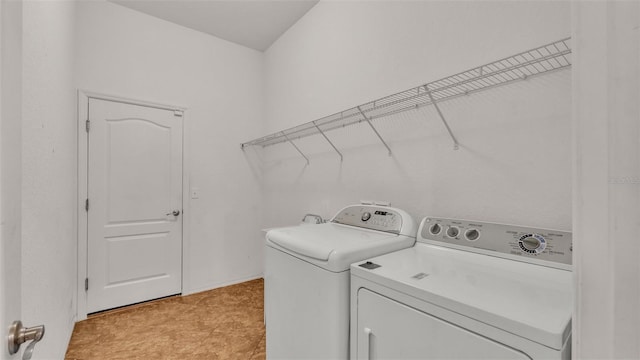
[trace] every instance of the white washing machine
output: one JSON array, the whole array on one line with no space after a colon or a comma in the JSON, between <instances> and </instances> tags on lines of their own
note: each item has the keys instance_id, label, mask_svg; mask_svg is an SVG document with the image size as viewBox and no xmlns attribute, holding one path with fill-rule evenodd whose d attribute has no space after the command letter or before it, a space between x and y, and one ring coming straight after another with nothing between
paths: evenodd
<instances>
[{"instance_id":1,"label":"white washing machine","mask_svg":"<svg viewBox=\"0 0 640 360\"><path fill-rule=\"evenodd\" d=\"M265 287L266 350L268 359L349 359L349 267L352 262L414 246L417 224L410 215L399 209L370 205L353 205L340 210L330 222L314 225L307 224L270 230L266 236Z\"/></svg>"},{"instance_id":2,"label":"white washing machine","mask_svg":"<svg viewBox=\"0 0 640 360\"><path fill-rule=\"evenodd\" d=\"M571 265L572 237L568 232L451 219L425 218L421 224L414 247L355 263L351 267L351 359L570 359L572 303L572 280Z\"/></svg>"}]
</instances>

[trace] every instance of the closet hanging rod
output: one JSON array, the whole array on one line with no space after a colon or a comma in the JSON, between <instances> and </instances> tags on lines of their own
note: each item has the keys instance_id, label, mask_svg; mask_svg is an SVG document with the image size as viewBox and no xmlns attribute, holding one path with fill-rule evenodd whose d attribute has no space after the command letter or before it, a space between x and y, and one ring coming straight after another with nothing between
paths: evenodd
<instances>
[{"instance_id":1,"label":"closet hanging rod","mask_svg":"<svg viewBox=\"0 0 640 360\"><path fill-rule=\"evenodd\" d=\"M241 144L242 148L249 146L268 146L297 139L364 122L370 122L376 119L434 104L464 96L499 86L564 69L571 66L571 54L570 37L509 56L459 73L372 101L351 108L331 115L252 140Z\"/></svg>"}]
</instances>

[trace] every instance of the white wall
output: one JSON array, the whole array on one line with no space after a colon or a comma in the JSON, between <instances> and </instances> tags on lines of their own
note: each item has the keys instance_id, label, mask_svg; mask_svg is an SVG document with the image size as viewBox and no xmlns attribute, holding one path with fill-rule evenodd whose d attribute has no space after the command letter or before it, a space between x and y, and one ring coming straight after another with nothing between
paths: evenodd
<instances>
[{"instance_id":1,"label":"white wall","mask_svg":"<svg viewBox=\"0 0 640 360\"><path fill-rule=\"evenodd\" d=\"M262 96L262 53L107 2L91 1L78 3L76 65L77 87L86 90L147 101L188 107L186 117L191 185L200 189L199 199L191 200L188 229L190 237L184 269L186 275L183 293L199 291L258 276L262 273L261 194L259 177L245 160L239 143L263 133Z\"/></svg>"},{"instance_id":2,"label":"white wall","mask_svg":"<svg viewBox=\"0 0 640 360\"><path fill-rule=\"evenodd\" d=\"M0 205L0 329L6 329L12 321L21 319L21 170L21 139L22 57L22 3L1 1L0 6ZM18 354L12 357L6 351L0 351L0 359L18 358Z\"/></svg>"},{"instance_id":3,"label":"white wall","mask_svg":"<svg viewBox=\"0 0 640 360\"><path fill-rule=\"evenodd\" d=\"M62 359L74 324L76 309L75 303L76 275L76 151L74 69L75 3L66 1L25 1L23 11L23 30L22 161L22 299L23 321L26 326L46 324L46 336L34 351L34 359Z\"/></svg>"},{"instance_id":4,"label":"white wall","mask_svg":"<svg viewBox=\"0 0 640 360\"><path fill-rule=\"evenodd\" d=\"M575 2L573 8L573 37L575 41L573 129L574 137L574 183L573 228L575 241L574 252L577 293L573 327L573 343L574 358L587 359L640 359L640 244L637 239L640 228L640 63L640 4L636 2L613 2Z\"/></svg>"},{"instance_id":5,"label":"white wall","mask_svg":"<svg viewBox=\"0 0 640 360\"><path fill-rule=\"evenodd\" d=\"M309 167L286 143L262 151L237 149L239 142L307 121L568 35L570 22L567 2L321 2L266 52L264 74L259 53L107 3L81 2L76 15L72 2L26 2L24 10L23 204L22 230L24 320L26 324L47 323L47 336L36 349L36 358L61 358L71 329L74 312L75 270L75 87L188 107L192 184L200 188L201 198L192 202L187 292L205 289L261 273L261 227L296 223L304 212L318 212L327 217L343 205L363 199L386 199L420 217L428 214L463 217L571 229L570 78L566 71L441 104L462 146L455 152L432 108L375 123L395 151L392 158L364 126L328 133L345 153L343 164L320 137L300 141L299 146L311 155ZM632 240L638 232L638 80L638 4L580 4L574 14L574 35L581 58L574 66L576 93L574 113L575 175L574 226L579 294L574 334L576 358L638 358L640 337L637 307L639 301L638 244ZM17 176L7 179L7 171L20 169L18 157L8 157L8 146L17 141L15 122L5 123L5 94L2 90L2 217L21 197L13 193ZM261 126L262 90L265 96L266 127ZM18 215L2 227L3 244L8 225L21 223ZM265 172L263 221L260 173ZM10 236L18 236L20 230L14 227Z\"/></svg>"},{"instance_id":6,"label":"white wall","mask_svg":"<svg viewBox=\"0 0 640 360\"><path fill-rule=\"evenodd\" d=\"M456 152L433 107L374 122L394 153L391 158L369 128L363 124L327 133L345 155L343 164L321 136L299 140L298 146L310 156L309 166L288 143L254 151L260 155L264 170L265 227L297 223L305 212L315 212L329 218L342 206L364 199L387 200L408 211L419 220L428 214L521 224L571 230L571 87L569 71L563 71L444 103L440 105L462 147ZM430 1L338 2L322 1L312 9L265 53L266 132L273 132L343 110L359 104L502 58L570 35L570 6L568 2L472 2Z\"/></svg>"}]
</instances>

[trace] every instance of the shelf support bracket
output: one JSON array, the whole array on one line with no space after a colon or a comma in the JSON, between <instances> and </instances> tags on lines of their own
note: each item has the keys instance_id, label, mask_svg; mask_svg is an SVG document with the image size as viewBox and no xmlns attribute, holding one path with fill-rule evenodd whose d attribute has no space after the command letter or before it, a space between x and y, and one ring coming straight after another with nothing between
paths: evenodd
<instances>
[{"instance_id":1,"label":"shelf support bracket","mask_svg":"<svg viewBox=\"0 0 640 360\"><path fill-rule=\"evenodd\" d=\"M305 155L295 144L284 132L281 132L284 138L299 152L306 161L307 165L309 165L309 159Z\"/></svg>"},{"instance_id":2,"label":"shelf support bracket","mask_svg":"<svg viewBox=\"0 0 640 360\"><path fill-rule=\"evenodd\" d=\"M453 133L446 120L443 114L433 96L431 91L428 87L428 85L425 85L425 89L429 97L432 104L436 110L445 127L452 139L454 144L454 150L458 150L459 148L459 144Z\"/></svg>"},{"instance_id":3,"label":"shelf support bracket","mask_svg":"<svg viewBox=\"0 0 640 360\"><path fill-rule=\"evenodd\" d=\"M391 156L392 152L390 148L384 140L376 129L372 124L369 118L365 115L360 106L357 106L357 108L360 113L372 129L377 136L387 149L388 151L388 155Z\"/></svg>"},{"instance_id":4,"label":"shelf support bracket","mask_svg":"<svg viewBox=\"0 0 640 360\"><path fill-rule=\"evenodd\" d=\"M315 127L320 133L322 135L338 154L340 157L341 163L343 160L343 156L341 153L326 135L320 128L316 123L316 121L312 121L312 123Z\"/></svg>"}]
</instances>

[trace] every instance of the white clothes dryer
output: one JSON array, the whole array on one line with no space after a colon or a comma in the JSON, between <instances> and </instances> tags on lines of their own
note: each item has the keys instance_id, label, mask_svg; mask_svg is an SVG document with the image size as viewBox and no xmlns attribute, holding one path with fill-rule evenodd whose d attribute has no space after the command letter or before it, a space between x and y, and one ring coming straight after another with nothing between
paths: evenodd
<instances>
[{"instance_id":1,"label":"white clothes dryer","mask_svg":"<svg viewBox=\"0 0 640 360\"><path fill-rule=\"evenodd\" d=\"M268 359L349 359L349 267L352 262L414 246L417 224L411 216L400 209L370 205L356 205L346 207L338 212L330 222L319 224L305 224L292 227L273 229L267 232L266 238L265 273L265 292L266 354Z\"/></svg>"},{"instance_id":2,"label":"white clothes dryer","mask_svg":"<svg viewBox=\"0 0 640 360\"><path fill-rule=\"evenodd\" d=\"M351 359L570 359L572 303L571 234L567 232L453 219L425 218L420 225L416 246L351 265Z\"/></svg>"}]
</instances>

